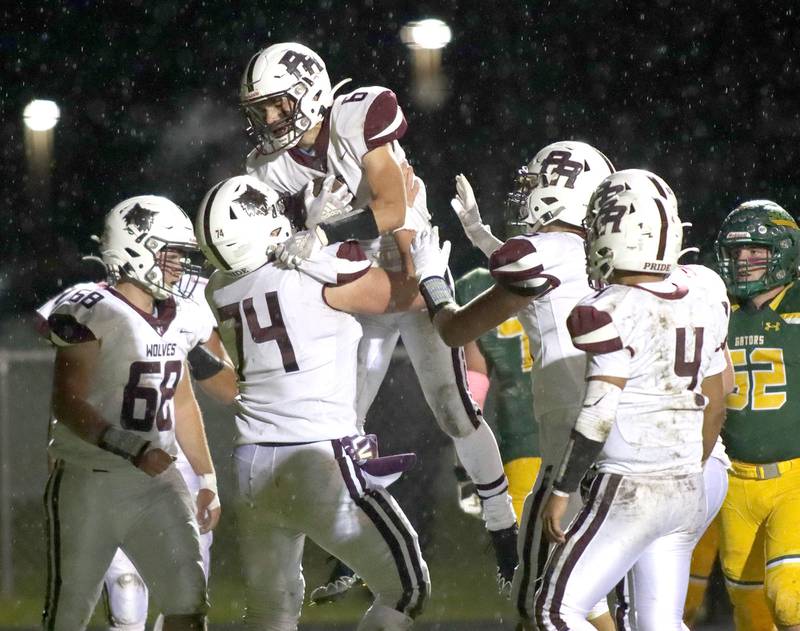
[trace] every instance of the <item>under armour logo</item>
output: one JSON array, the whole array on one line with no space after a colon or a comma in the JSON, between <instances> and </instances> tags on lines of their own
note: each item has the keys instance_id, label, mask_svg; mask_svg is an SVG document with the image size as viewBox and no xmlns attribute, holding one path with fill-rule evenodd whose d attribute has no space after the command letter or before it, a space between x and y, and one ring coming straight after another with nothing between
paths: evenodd
<instances>
[{"instance_id":1,"label":"under armour logo","mask_svg":"<svg viewBox=\"0 0 800 631\"><path fill-rule=\"evenodd\" d=\"M571 160L571 152L563 150L550 151L548 156L543 160L540 173L541 185L545 186L558 185L560 177L566 177L566 182L562 185L568 188L573 188L578 175L584 171L584 165L580 162Z\"/></svg>"},{"instance_id":2,"label":"under armour logo","mask_svg":"<svg viewBox=\"0 0 800 631\"><path fill-rule=\"evenodd\" d=\"M764 330L768 332L771 331L779 331L781 326L781 322L765 322L764 325Z\"/></svg>"}]
</instances>

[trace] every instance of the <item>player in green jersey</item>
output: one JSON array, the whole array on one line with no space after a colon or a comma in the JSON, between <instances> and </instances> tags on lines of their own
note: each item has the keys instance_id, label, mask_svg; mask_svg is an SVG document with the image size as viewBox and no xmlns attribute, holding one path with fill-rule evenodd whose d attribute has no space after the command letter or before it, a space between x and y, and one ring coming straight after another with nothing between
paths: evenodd
<instances>
[{"instance_id":1,"label":"player in green jersey","mask_svg":"<svg viewBox=\"0 0 800 631\"><path fill-rule=\"evenodd\" d=\"M800 229L790 214L772 201L758 200L742 203L723 222L716 246L719 269L731 295L738 301L731 316L728 341L736 376L736 389L727 398L728 416L722 436L732 462L728 494L721 510L721 562L733 608L737 631L769 631L774 623L781 631L800 631L800 285L797 281L800 261Z\"/></svg>"},{"instance_id":2,"label":"player in green jersey","mask_svg":"<svg viewBox=\"0 0 800 631\"><path fill-rule=\"evenodd\" d=\"M482 408L487 400L494 411L494 428L516 516L519 521L524 501L534 482L541 464L538 441L538 428L534 419L530 373L533 362L528 338L517 318L512 317L467 345L465 351L470 391ZM487 269L478 267L470 271L455 283L455 293L458 304L465 304L495 284ZM469 500L462 495L462 506L468 513ZM479 507L479 500L473 504Z\"/></svg>"}]
</instances>

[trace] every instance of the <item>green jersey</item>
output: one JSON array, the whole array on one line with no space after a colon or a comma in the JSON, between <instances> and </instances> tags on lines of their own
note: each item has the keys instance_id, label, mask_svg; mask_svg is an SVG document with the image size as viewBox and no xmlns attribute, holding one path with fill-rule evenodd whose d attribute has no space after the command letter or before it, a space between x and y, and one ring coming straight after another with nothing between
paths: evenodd
<instances>
[{"instance_id":1,"label":"green jersey","mask_svg":"<svg viewBox=\"0 0 800 631\"><path fill-rule=\"evenodd\" d=\"M489 369L490 389L486 407L493 407L497 419L495 424L498 442L503 461L507 462L515 458L539 456L538 437L538 427L533 416L533 404L530 373L533 362L530 351L529 340L517 318L513 316L479 338L477 343ZM457 302L463 305L492 286L494 282L488 270L477 267L459 279L454 286Z\"/></svg>"},{"instance_id":2,"label":"green jersey","mask_svg":"<svg viewBox=\"0 0 800 631\"><path fill-rule=\"evenodd\" d=\"M800 458L800 283L793 283L760 309L755 309L749 303L734 309L730 321L728 343L736 378L736 389L727 399L728 414L722 434L728 454L734 459L757 464Z\"/></svg>"}]
</instances>

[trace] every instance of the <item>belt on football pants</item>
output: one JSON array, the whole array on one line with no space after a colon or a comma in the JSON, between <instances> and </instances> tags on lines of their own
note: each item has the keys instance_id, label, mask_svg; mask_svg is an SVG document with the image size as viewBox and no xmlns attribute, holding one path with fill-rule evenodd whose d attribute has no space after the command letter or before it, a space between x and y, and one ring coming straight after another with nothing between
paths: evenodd
<instances>
[{"instance_id":1,"label":"belt on football pants","mask_svg":"<svg viewBox=\"0 0 800 631\"><path fill-rule=\"evenodd\" d=\"M764 480L777 478L789 471L793 469L800 469L800 458L771 463L753 464L735 460L731 460L731 469L733 474L740 478Z\"/></svg>"}]
</instances>

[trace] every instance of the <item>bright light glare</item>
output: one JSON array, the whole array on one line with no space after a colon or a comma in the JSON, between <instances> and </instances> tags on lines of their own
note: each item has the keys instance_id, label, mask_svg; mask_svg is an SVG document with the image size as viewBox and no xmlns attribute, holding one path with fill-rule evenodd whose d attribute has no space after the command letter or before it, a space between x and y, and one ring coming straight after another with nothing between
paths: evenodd
<instances>
[{"instance_id":1,"label":"bright light glare","mask_svg":"<svg viewBox=\"0 0 800 631\"><path fill-rule=\"evenodd\" d=\"M443 21L436 19L427 19L409 23L401 29L401 40L412 49L425 49L432 50L444 48L451 40L451 30Z\"/></svg>"},{"instance_id":2,"label":"bright light glare","mask_svg":"<svg viewBox=\"0 0 800 631\"><path fill-rule=\"evenodd\" d=\"M23 119L26 126L33 131L44 131L52 129L58 122L60 115L60 110L55 102L48 100L37 100L32 101L24 108L23 115Z\"/></svg>"}]
</instances>

